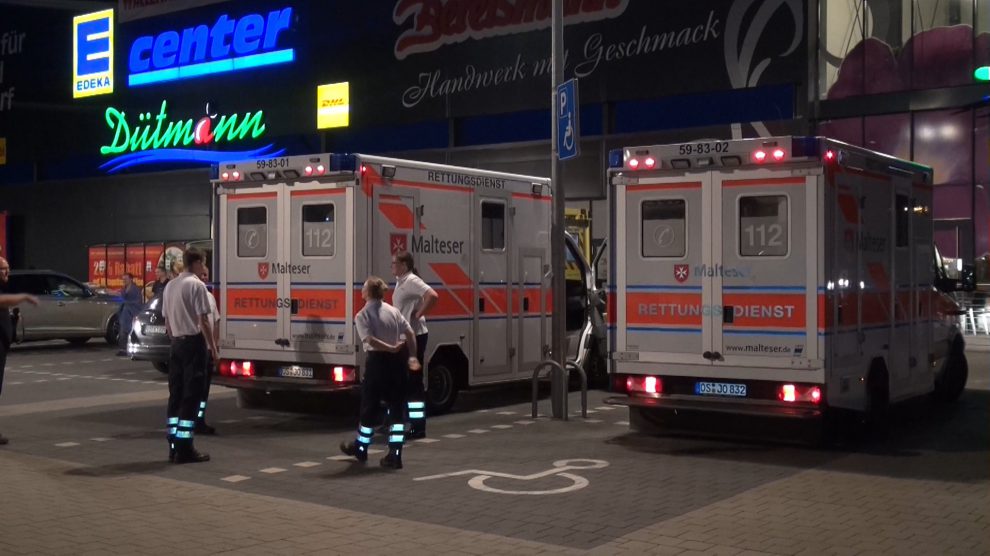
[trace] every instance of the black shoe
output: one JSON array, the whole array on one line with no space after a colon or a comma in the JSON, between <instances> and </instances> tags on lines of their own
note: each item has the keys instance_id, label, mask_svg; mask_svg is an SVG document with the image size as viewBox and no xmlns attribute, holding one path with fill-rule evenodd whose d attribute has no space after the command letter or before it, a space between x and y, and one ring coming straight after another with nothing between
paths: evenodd
<instances>
[{"instance_id":1,"label":"black shoe","mask_svg":"<svg viewBox=\"0 0 990 556\"><path fill-rule=\"evenodd\" d=\"M208 454L199 452L190 446L183 449L178 449L175 454L174 463L176 464L197 463L210 461L210 457Z\"/></svg>"},{"instance_id":2,"label":"black shoe","mask_svg":"<svg viewBox=\"0 0 990 556\"><path fill-rule=\"evenodd\" d=\"M406 435L406 439L421 439L426 437L426 433L425 430L410 430Z\"/></svg>"},{"instance_id":3,"label":"black shoe","mask_svg":"<svg viewBox=\"0 0 990 556\"><path fill-rule=\"evenodd\" d=\"M341 442L340 447L341 452L349 456L355 457L358 461L363 463L367 461L367 450L359 450L354 442L348 443Z\"/></svg>"},{"instance_id":4,"label":"black shoe","mask_svg":"<svg viewBox=\"0 0 990 556\"><path fill-rule=\"evenodd\" d=\"M389 469L393 469L397 470L403 468L401 457L398 455L390 452L390 453L381 459L380 462L381 467Z\"/></svg>"},{"instance_id":5,"label":"black shoe","mask_svg":"<svg viewBox=\"0 0 990 556\"><path fill-rule=\"evenodd\" d=\"M2 435L0 435L0 446L5 445L9 444L9 440L5 437Z\"/></svg>"},{"instance_id":6,"label":"black shoe","mask_svg":"<svg viewBox=\"0 0 990 556\"><path fill-rule=\"evenodd\" d=\"M198 435L200 434L205 435L216 435L216 429L213 427L202 422L196 424L194 429L194 433Z\"/></svg>"}]
</instances>

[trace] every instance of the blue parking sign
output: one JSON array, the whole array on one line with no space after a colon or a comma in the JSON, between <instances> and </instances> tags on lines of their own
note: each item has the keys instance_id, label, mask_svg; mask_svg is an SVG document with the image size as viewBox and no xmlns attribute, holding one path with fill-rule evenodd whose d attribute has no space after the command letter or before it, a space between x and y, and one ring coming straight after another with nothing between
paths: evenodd
<instances>
[{"instance_id":1,"label":"blue parking sign","mask_svg":"<svg viewBox=\"0 0 990 556\"><path fill-rule=\"evenodd\" d=\"M578 101L578 92L577 79L575 78L558 85L557 89L555 113L557 134L557 151L559 160L568 160L579 156L580 152L579 140Z\"/></svg>"}]
</instances>

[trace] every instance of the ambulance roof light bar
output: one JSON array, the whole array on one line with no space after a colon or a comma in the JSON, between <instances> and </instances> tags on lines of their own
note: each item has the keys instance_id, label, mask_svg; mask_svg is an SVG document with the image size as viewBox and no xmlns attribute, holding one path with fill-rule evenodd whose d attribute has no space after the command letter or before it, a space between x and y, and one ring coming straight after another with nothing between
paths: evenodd
<instances>
[{"instance_id":1,"label":"ambulance roof light bar","mask_svg":"<svg viewBox=\"0 0 990 556\"><path fill-rule=\"evenodd\" d=\"M317 178L330 173L354 172L357 165L355 154L324 154L316 156L304 156L282 157L217 164L213 166L213 180L223 182L260 182L286 179Z\"/></svg>"}]
</instances>

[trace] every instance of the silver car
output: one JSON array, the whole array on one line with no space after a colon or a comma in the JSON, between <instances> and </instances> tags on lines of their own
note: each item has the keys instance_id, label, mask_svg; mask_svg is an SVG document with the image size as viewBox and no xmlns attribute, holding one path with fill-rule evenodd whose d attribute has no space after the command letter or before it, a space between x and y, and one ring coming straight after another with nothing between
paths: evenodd
<instances>
[{"instance_id":1,"label":"silver car","mask_svg":"<svg viewBox=\"0 0 990 556\"><path fill-rule=\"evenodd\" d=\"M7 289L10 293L28 293L39 297L39 306L22 305L18 308L19 317L15 334L17 341L29 341L63 339L73 344L82 345L94 337L103 338L110 344L117 345L119 329L117 314L121 303L121 297L96 293L78 281L60 273L44 270L16 270L11 272Z\"/></svg>"}]
</instances>

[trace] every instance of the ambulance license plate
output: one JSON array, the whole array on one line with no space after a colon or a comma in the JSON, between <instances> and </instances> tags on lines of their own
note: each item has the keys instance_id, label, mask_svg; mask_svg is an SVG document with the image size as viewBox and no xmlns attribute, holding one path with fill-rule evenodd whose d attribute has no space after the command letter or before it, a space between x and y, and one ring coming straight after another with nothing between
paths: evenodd
<instances>
[{"instance_id":1,"label":"ambulance license plate","mask_svg":"<svg viewBox=\"0 0 990 556\"><path fill-rule=\"evenodd\" d=\"M747 386L742 384L707 382L697 382L695 388L695 393L699 395L724 396L741 397L746 397L747 393Z\"/></svg>"},{"instance_id":2,"label":"ambulance license plate","mask_svg":"<svg viewBox=\"0 0 990 556\"><path fill-rule=\"evenodd\" d=\"M289 378L313 378L313 368L297 366L296 365L279 368L279 376Z\"/></svg>"}]
</instances>

